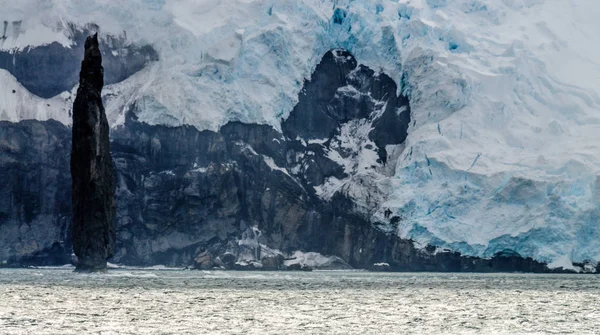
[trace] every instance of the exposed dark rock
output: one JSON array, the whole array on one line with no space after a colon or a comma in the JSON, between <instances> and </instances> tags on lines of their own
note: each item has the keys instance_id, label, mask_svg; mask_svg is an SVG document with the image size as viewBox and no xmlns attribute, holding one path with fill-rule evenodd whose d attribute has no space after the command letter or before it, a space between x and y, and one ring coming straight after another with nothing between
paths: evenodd
<instances>
[{"instance_id":1,"label":"exposed dark rock","mask_svg":"<svg viewBox=\"0 0 600 335\"><path fill-rule=\"evenodd\" d=\"M103 76L102 57L98 46L97 34L85 40L85 54L80 73L80 82L73 108L72 146L71 159L72 193L73 215L73 247L75 254L78 258L77 271L93 271L106 269L108 258L112 257L114 251L115 231L115 203L114 199L115 185L109 138L109 127L102 103L101 92L104 83Z\"/></svg>"},{"instance_id":2,"label":"exposed dark rock","mask_svg":"<svg viewBox=\"0 0 600 335\"><path fill-rule=\"evenodd\" d=\"M284 174L265 169L263 160L254 160L256 166L243 165L254 177L243 177L240 166L223 147L224 142L211 139L207 132L198 132L190 128L151 127L131 121L124 129L134 130L138 136L127 137L113 136L113 153L119 182L118 231L116 262L143 266L160 264L179 266L192 264L197 248L216 245L216 241L229 241L241 237L243 221L236 219L243 214L265 220L260 226L266 245L286 251L301 249L339 256L355 268L371 269L374 263L388 262L392 271L496 272L501 271L550 272L543 263L516 255L499 255L491 259L466 257L454 252L439 251L435 248L417 249L412 242L378 230L372 224L356 215L350 215L352 202L342 196L333 197L331 205L321 203L305 193L294 193L297 185ZM27 121L14 124L0 121L0 172L8 182L0 185L0 240L9 248L2 248L0 261L9 259L8 266L29 265L61 265L69 262L70 240L68 230L70 218L70 191L61 186L69 184L69 176L64 174L70 149L68 128L56 122ZM222 247L215 252L225 268L233 269L237 258L234 244L221 243ZM200 164L220 155L230 165L213 163L193 169L194 160L185 157L197 157ZM204 143L212 154L205 158L199 143ZM268 182L259 189L264 193L255 200L258 192L252 187ZM251 209L241 204L255 202L258 209ZM169 143L180 143L182 150L174 150ZM151 151L159 141L164 149ZM64 247L58 251L54 244L60 241ZM250 183L242 189L241 182ZM195 143L194 138L203 138Z\"/></svg>"},{"instance_id":3,"label":"exposed dark rock","mask_svg":"<svg viewBox=\"0 0 600 335\"><path fill-rule=\"evenodd\" d=\"M217 256L214 260L213 264L215 268L225 269L225 264L224 264L219 256Z\"/></svg>"},{"instance_id":4,"label":"exposed dark rock","mask_svg":"<svg viewBox=\"0 0 600 335\"><path fill-rule=\"evenodd\" d=\"M268 256L264 256L261 260L261 262L263 266L263 270L273 271L282 269L284 261L284 257L283 256L278 254L279 255Z\"/></svg>"},{"instance_id":5,"label":"exposed dark rock","mask_svg":"<svg viewBox=\"0 0 600 335\"><path fill-rule=\"evenodd\" d=\"M235 263L237 258L234 254L230 253L226 253L218 258L222 259L221 260L223 265L226 269L233 269Z\"/></svg>"},{"instance_id":6,"label":"exposed dark rock","mask_svg":"<svg viewBox=\"0 0 600 335\"><path fill-rule=\"evenodd\" d=\"M305 140L322 139L331 139L339 129L340 125L353 119L369 119L373 124L373 129L369 135L370 139L374 141L378 148L380 158L385 161L387 157L385 146L391 144L399 144L404 142L407 136L410 122L410 108L408 100L405 96L397 96L397 85L390 77L382 73L376 73L371 69L359 64L348 51L338 49L326 53L309 81L305 85L299 96L299 101L290 115L282 124L285 135L292 140L299 137Z\"/></svg>"},{"instance_id":7,"label":"exposed dark rock","mask_svg":"<svg viewBox=\"0 0 600 335\"><path fill-rule=\"evenodd\" d=\"M51 120L46 122L30 121L23 121L19 123L0 122L0 197L0 264L14 266L66 264L70 262L71 246L71 191L68 186L71 180L69 172L70 129L58 122Z\"/></svg>"},{"instance_id":8,"label":"exposed dark rock","mask_svg":"<svg viewBox=\"0 0 600 335\"><path fill-rule=\"evenodd\" d=\"M209 252L205 251L197 256L194 260L194 268L202 270L207 270L212 269L214 265L212 256Z\"/></svg>"}]
</instances>

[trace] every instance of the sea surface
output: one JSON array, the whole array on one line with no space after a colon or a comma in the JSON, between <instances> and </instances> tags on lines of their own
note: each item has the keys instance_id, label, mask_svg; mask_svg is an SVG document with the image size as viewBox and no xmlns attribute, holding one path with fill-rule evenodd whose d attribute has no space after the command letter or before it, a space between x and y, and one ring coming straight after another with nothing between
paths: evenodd
<instances>
[{"instance_id":1,"label":"sea surface","mask_svg":"<svg viewBox=\"0 0 600 335\"><path fill-rule=\"evenodd\" d=\"M103 274L75 274L70 268L56 269L0 269L0 334L380 334L514 334L521 333L560 334L600 334L600 277L595 275L470 274L388 273L337 271L292 272L245 272L119 269Z\"/></svg>"}]
</instances>

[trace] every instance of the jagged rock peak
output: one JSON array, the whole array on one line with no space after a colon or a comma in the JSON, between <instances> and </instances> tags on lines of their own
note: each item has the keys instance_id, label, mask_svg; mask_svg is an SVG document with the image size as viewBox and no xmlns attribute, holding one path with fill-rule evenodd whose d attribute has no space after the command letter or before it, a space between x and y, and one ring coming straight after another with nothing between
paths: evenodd
<instances>
[{"instance_id":1,"label":"jagged rock peak","mask_svg":"<svg viewBox=\"0 0 600 335\"><path fill-rule=\"evenodd\" d=\"M104 84L104 70L102 66L102 56L99 47L98 36L97 33L92 36L87 37L84 45L85 49L84 60L83 58L80 74L80 85L89 85L100 93Z\"/></svg>"},{"instance_id":2,"label":"jagged rock peak","mask_svg":"<svg viewBox=\"0 0 600 335\"><path fill-rule=\"evenodd\" d=\"M103 85L103 76L102 57L99 47L97 35L87 37L85 44L85 52L80 74L80 82L73 108L72 146L71 159L73 221L72 235L74 252L78 259L77 271L102 271L107 269L107 259L113 255L115 236L115 202L114 198L115 188L112 159L110 151L109 132L109 127L102 102L101 93Z\"/></svg>"}]
</instances>

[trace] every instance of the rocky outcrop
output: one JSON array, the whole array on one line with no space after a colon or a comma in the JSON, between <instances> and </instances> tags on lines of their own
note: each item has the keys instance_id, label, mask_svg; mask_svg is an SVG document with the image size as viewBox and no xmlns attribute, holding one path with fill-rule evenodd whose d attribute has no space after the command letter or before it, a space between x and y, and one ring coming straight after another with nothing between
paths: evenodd
<instances>
[{"instance_id":1,"label":"rocky outcrop","mask_svg":"<svg viewBox=\"0 0 600 335\"><path fill-rule=\"evenodd\" d=\"M370 202L379 201L377 190L369 180L393 168L391 157L401 152L410 120L410 107L392 79L359 64L351 54L343 50L334 50L327 53L300 95L298 105L283 123L281 133L269 126L234 122L224 125L218 132L201 131L189 126L178 127L152 126L139 122L133 113L128 114L124 125L111 131L111 144L116 180L116 247L112 262L140 266L161 265L212 268L270 270L281 269L309 270L313 266L348 267L392 271L511 271L542 272L549 271L544 264L512 254L500 254L491 259L472 258L434 247L417 248L412 241L399 238L392 230L381 228L393 226L401 218L384 215L386 222L372 221ZM41 262L61 264L68 257L71 242L68 238L69 192L60 186L68 184L68 177L58 172L64 164L69 151L67 128L54 122L28 122L16 124L0 123L0 173L8 168L19 173L19 179L0 187L0 232L11 231L10 238L0 234L0 240L11 247L0 259L14 266ZM323 262L298 261L291 256L297 250L335 256ZM34 172L50 166L57 174L36 176ZM36 197L33 186L41 188L47 197ZM52 232L47 235L23 235L35 230ZM40 212L26 211L40 204ZM41 178L33 184L31 178Z\"/></svg>"},{"instance_id":2,"label":"rocky outcrop","mask_svg":"<svg viewBox=\"0 0 600 335\"><path fill-rule=\"evenodd\" d=\"M104 73L97 35L86 38L85 47L85 53L81 68L79 86L73 108L72 147L70 164L72 181L73 233L73 249L77 258L77 271L94 271L107 269L107 259L113 256L115 232L115 202L114 197L115 185L109 138L109 127L102 103L101 92L104 82Z\"/></svg>"},{"instance_id":3,"label":"rocky outcrop","mask_svg":"<svg viewBox=\"0 0 600 335\"><path fill-rule=\"evenodd\" d=\"M364 65L360 65L347 50L337 49L326 53L311 78L305 85L300 94L298 103L290 115L282 124L285 135L290 139L301 138L307 141L315 140L332 139L341 131L340 126L354 120L368 120L373 129L368 134L368 138L374 142L378 149L378 154L383 161L387 159L386 145L403 143L408 135L408 128L410 121L410 108L408 99L404 96L396 94L397 86L390 77L382 73L377 73Z\"/></svg>"},{"instance_id":4,"label":"rocky outcrop","mask_svg":"<svg viewBox=\"0 0 600 335\"><path fill-rule=\"evenodd\" d=\"M215 264L214 264L212 256L209 252L206 251L201 253L194 259L194 267L195 269L206 270L212 269Z\"/></svg>"},{"instance_id":5,"label":"rocky outcrop","mask_svg":"<svg viewBox=\"0 0 600 335\"><path fill-rule=\"evenodd\" d=\"M70 141L71 137L70 129L56 121L39 122L30 120L18 123L0 122L0 198L0 264L13 265L48 265L69 263L72 247L70 231L72 214L69 166Z\"/></svg>"}]
</instances>

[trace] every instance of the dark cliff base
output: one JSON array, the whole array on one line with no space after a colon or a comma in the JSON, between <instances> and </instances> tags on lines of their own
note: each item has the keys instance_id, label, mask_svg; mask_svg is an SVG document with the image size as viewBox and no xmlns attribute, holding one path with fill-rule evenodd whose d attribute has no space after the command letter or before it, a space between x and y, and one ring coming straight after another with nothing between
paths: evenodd
<instances>
[{"instance_id":1,"label":"dark cliff base","mask_svg":"<svg viewBox=\"0 0 600 335\"><path fill-rule=\"evenodd\" d=\"M134 266L149 266L159 264L174 266L193 266L199 254L210 254L213 259L228 253L243 253L236 241L245 235L250 224L263 220L261 241L274 248L289 252L300 249L338 256L355 268L383 271L502 272L568 272L548 269L544 264L514 255L499 255L491 259L466 257L454 252L444 252L432 247L417 250L412 242L381 231L359 217L343 213L348 201L332 200L339 208L314 200L284 174L271 171L262 159L254 159L225 138L234 135L248 138L260 138L273 130L268 127L235 123L224 126L222 133L200 132L190 127L174 128L147 125L130 120L126 127L114 133L112 146L115 159L118 190L117 253L112 261ZM17 123L0 122L0 179L9 181L0 185L0 244L7 246L0 257L0 267L57 266L72 263L69 223L70 219L70 181L68 171L71 129L53 121L25 121ZM209 168L190 171L198 157L204 157ZM218 162L234 159L238 162L229 166ZM230 269L254 269L250 267L240 268L230 264ZM389 267L373 264L387 262ZM207 157L199 154L211 152Z\"/></svg>"},{"instance_id":2,"label":"dark cliff base","mask_svg":"<svg viewBox=\"0 0 600 335\"><path fill-rule=\"evenodd\" d=\"M116 181L116 249L111 262L134 266L162 265L208 269L215 267L245 270L309 269L300 265L283 266L284 258L297 250L339 257L330 268L352 268L385 271L506 272L554 272L541 263L507 252L490 259L467 257L431 246L417 249L412 242L387 233L400 219L391 213L385 222L372 222L350 193L342 189L326 197L317 192L328 180L352 178L361 185L360 172L384 173L391 154L386 148L405 142L410 121L410 108L406 97L396 95L397 87L391 78L360 65L350 54L342 50L335 50L326 54L310 80L306 82L296 107L282 124L281 133L269 126L234 122L225 125L217 132L201 131L189 126L173 128L139 123L131 112L124 125L111 131L111 145ZM25 121L15 124L0 121L0 180L7 180L0 187L0 266L62 265L71 262L72 243L69 228L71 205L70 177L68 173L71 129L56 122ZM366 153L376 159L362 171L350 170L342 162L355 162ZM349 133L359 151L343 145ZM360 138L360 125L367 125L369 133ZM366 183L363 190L371 190Z\"/></svg>"}]
</instances>

